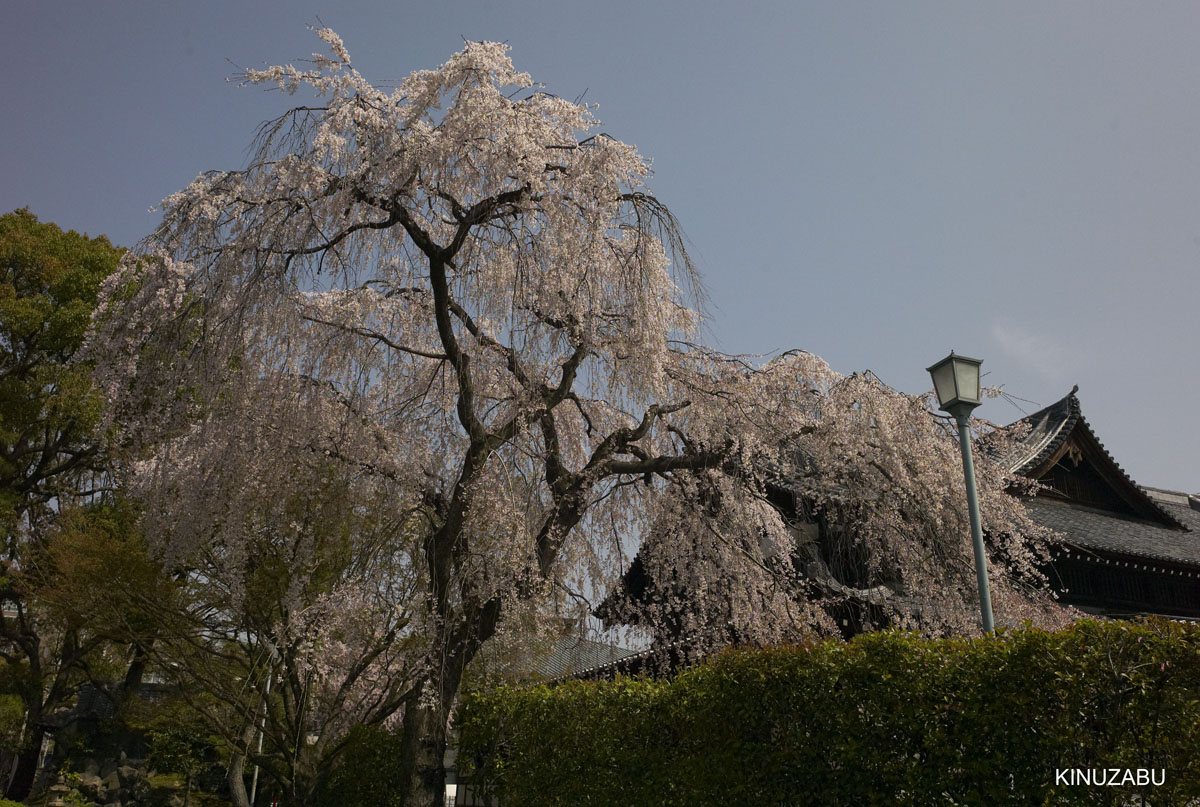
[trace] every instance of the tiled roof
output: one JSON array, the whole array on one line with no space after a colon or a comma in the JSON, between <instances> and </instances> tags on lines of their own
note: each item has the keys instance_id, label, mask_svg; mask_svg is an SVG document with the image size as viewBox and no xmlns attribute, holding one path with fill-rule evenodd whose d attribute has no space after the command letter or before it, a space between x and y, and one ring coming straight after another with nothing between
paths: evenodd
<instances>
[{"instance_id":1,"label":"tiled roof","mask_svg":"<svg viewBox=\"0 0 1200 807\"><path fill-rule=\"evenodd\" d=\"M635 651L574 636L565 636L556 640L553 650L547 655L538 659L534 664L534 673L541 679L556 680L572 677L582 677L591 670L613 664L623 659L636 655Z\"/></svg>"},{"instance_id":2,"label":"tiled roof","mask_svg":"<svg viewBox=\"0 0 1200 807\"><path fill-rule=\"evenodd\" d=\"M1031 428L1021 442L1021 449L1008 457L1008 465L1014 473L1027 476L1040 473L1042 468L1077 430L1100 449L1104 463L1133 497L1144 503L1143 513L1161 517L1158 521L1099 509L1055 498L1043 497L1025 501L1026 508L1035 522L1061 533L1071 545L1087 549L1119 553L1163 562L1200 565L1200 501L1185 494L1143 488L1137 485L1112 457L1097 437L1082 414L1075 386L1067 396L1023 419Z\"/></svg>"},{"instance_id":3,"label":"tiled roof","mask_svg":"<svg viewBox=\"0 0 1200 807\"><path fill-rule=\"evenodd\" d=\"M1105 466L1141 511L1151 518L1160 519L1165 525L1181 530L1195 529L1190 523L1177 517L1175 510L1166 507L1161 497L1138 485L1116 461L1096 435L1082 414L1079 400L1076 396L1079 386L1074 386L1068 395L1056 402L1018 421L1030 425L1030 431L1022 438L1018 449L1004 460L1013 474L1031 477L1043 472L1043 467L1077 430L1084 440L1099 450L1101 464Z\"/></svg>"},{"instance_id":4,"label":"tiled roof","mask_svg":"<svg viewBox=\"0 0 1200 807\"><path fill-rule=\"evenodd\" d=\"M1189 527L1187 531L1163 526L1146 520L1049 498L1035 498L1024 503L1033 520L1062 534L1070 544L1087 549L1115 552L1160 561L1200 565L1200 513L1191 506L1158 501L1159 505L1178 521Z\"/></svg>"},{"instance_id":5,"label":"tiled roof","mask_svg":"<svg viewBox=\"0 0 1200 807\"><path fill-rule=\"evenodd\" d=\"M1005 459L1011 472L1023 476L1032 472L1058 450L1082 417L1079 402L1075 394L1079 390L1076 385L1064 398L1024 418L1020 422L1029 424L1031 430L1022 438L1018 450Z\"/></svg>"}]
</instances>

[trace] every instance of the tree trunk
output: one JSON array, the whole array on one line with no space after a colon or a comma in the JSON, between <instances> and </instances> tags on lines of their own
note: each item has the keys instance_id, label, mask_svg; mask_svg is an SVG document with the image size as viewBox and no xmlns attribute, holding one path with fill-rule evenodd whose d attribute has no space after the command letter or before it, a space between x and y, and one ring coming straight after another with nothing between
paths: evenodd
<instances>
[{"instance_id":1,"label":"tree trunk","mask_svg":"<svg viewBox=\"0 0 1200 807\"><path fill-rule=\"evenodd\" d=\"M6 790L15 773L15 769L19 755L16 751L6 750L0 750L0 792Z\"/></svg>"},{"instance_id":2,"label":"tree trunk","mask_svg":"<svg viewBox=\"0 0 1200 807\"><path fill-rule=\"evenodd\" d=\"M312 747L304 739L294 760L289 790L291 794L291 803L288 807L307 807L313 804L320 779L320 774L318 770L317 759Z\"/></svg>"},{"instance_id":3,"label":"tree trunk","mask_svg":"<svg viewBox=\"0 0 1200 807\"><path fill-rule=\"evenodd\" d=\"M442 807L445 789L444 759L447 743L447 726L451 708L458 694L464 671L481 647L495 632L501 614L501 600L494 597L482 603L475 603L455 626L449 627L444 623L438 631L434 646L443 650L433 675L408 698L404 708L399 765L402 807ZM432 688L432 697L423 697L424 690ZM444 599L439 597L443 605L438 609L445 617ZM435 573L435 593L439 587Z\"/></svg>"},{"instance_id":4,"label":"tree trunk","mask_svg":"<svg viewBox=\"0 0 1200 807\"><path fill-rule=\"evenodd\" d=\"M132 659L121 687L120 699L123 703L133 696L137 695L140 689L144 675L148 656L147 649L139 642L133 642L132 647Z\"/></svg>"},{"instance_id":5,"label":"tree trunk","mask_svg":"<svg viewBox=\"0 0 1200 807\"><path fill-rule=\"evenodd\" d=\"M232 807L251 807L246 790L244 778L244 770L246 759L246 753L236 749L231 753L227 779L227 783ZM255 727L252 722L243 733L243 745L248 748L253 737Z\"/></svg>"},{"instance_id":6,"label":"tree trunk","mask_svg":"<svg viewBox=\"0 0 1200 807\"><path fill-rule=\"evenodd\" d=\"M29 796L33 786L37 772L37 766L45 734L45 728L39 725L40 721L31 721L28 745L19 753L16 769L12 779L5 793L5 798L15 801L22 801Z\"/></svg>"},{"instance_id":7,"label":"tree trunk","mask_svg":"<svg viewBox=\"0 0 1200 807\"><path fill-rule=\"evenodd\" d=\"M438 675L424 685L435 690L433 698L423 697L419 690L409 698L404 711L399 765L403 807L441 807L444 799L445 785L444 757L447 745L447 725L450 711L459 691L464 670L486 640L494 633L500 613L499 599L489 601L476 616L449 633L439 644L447 649Z\"/></svg>"},{"instance_id":8,"label":"tree trunk","mask_svg":"<svg viewBox=\"0 0 1200 807\"><path fill-rule=\"evenodd\" d=\"M445 788L445 774L443 763L446 746L446 713L444 709L431 704L419 705L414 698L406 707L402 725L402 740L399 764L401 769L402 805L406 807L441 807Z\"/></svg>"}]
</instances>

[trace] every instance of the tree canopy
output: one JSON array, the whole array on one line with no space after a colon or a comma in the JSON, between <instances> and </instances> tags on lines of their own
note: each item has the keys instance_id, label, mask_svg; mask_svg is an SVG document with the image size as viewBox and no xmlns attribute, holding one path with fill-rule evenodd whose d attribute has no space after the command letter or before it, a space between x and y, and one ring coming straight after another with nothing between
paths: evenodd
<instances>
[{"instance_id":1,"label":"tree canopy","mask_svg":"<svg viewBox=\"0 0 1200 807\"><path fill-rule=\"evenodd\" d=\"M94 239L40 221L26 208L0 217L0 499L5 527L11 540L24 518L26 528L38 529L46 516L44 506L58 496L82 494L91 480L86 473L99 445L95 429L100 413L100 398L92 393L89 365L74 361L88 327L101 282L115 271L122 252L102 236Z\"/></svg>"}]
</instances>

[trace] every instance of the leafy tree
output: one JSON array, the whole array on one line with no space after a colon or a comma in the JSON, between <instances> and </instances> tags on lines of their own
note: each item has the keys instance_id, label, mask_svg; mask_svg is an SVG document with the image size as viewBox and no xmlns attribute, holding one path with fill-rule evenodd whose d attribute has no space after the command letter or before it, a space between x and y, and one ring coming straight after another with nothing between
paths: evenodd
<instances>
[{"instance_id":1,"label":"leafy tree","mask_svg":"<svg viewBox=\"0 0 1200 807\"><path fill-rule=\"evenodd\" d=\"M119 695L123 698L136 692L155 640L182 601L177 584L164 571L160 563L149 554L144 538L137 526L138 512L133 502L115 495L90 505L68 508L59 514L34 571L31 575L42 611L57 624L84 631L118 645L132 657Z\"/></svg>"},{"instance_id":2,"label":"leafy tree","mask_svg":"<svg viewBox=\"0 0 1200 807\"><path fill-rule=\"evenodd\" d=\"M212 762L208 757L211 749L206 736L193 730L189 727L176 724L164 726L150 732L150 753L149 762L159 770L170 773L176 773L184 776L184 807L189 806L192 789L195 779Z\"/></svg>"},{"instance_id":3,"label":"leafy tree","mask_svg":"<svg viewBox=\"0 0 1200 807\"><path fill-rule=\"evenodd\" d=\"M399 709L413 676L400 649L406 598L392 591L402 581L403 525L376 522L372 508L353 508L350 493L319 474L304 477L304 467L290 474L299 489L284 509L296 530L277 531L265 520L247 525L257 532L235 570L217 553L200 553L189 566L165 570L151 554L131 520L133 511L125 504L73 513L63 519L48 552L55 573L39 594L64 623L77 620L125 645L145 648L145 660L179 687L181 700L223 748L233 749L229 781L235 798L246 799L243 775L249 762L281 792L306 801L345 752L350 728L377 725ZM169 726L187 722L180 703L166 717L141 707L130 723L140 731L163 734ZM168 732L160 739L174 749L182 739Z\"/></svg>"},{"instance_id":4,"label":"leafy tree","mask_svg":"<svg viewBox=\"0 0 1200 807\"><path fill-rule=\"evenodd\" d=\"M447 719L469 662L498 633L530 616L588 611L590 595L622 566L629 536L652 529L682 590L726 594L723 612L745 638L770 641L833 628L791 551L800 539L767 494L769 480L800 478L819 502L852 518L845 545L883 553L873 572L904 592L887 606L936 630L973 630L974 588L952 440L922 401L836 374L815 356L791 352L761 367L692 344L699 320L696 280L672 215L644 186L649 167L634 148L598 131L589 108L543 93L513 67L502 44L472 42L437 70L415 72L390 93L371 86L352 66L340 38L322 29L329 50L303 69L287 66L245 72L245 80L318 95L262 129L256 156L246 170L206 173L163 203L164 222L107 287L95 338L100 380L131 462L127 481L145 503L145 524L169 562L204 566L235 600L253 596L255 556L264 536L288 548L289 587L281 594L290 614L311 613L322 642L368 647L339 624L360 601L346 598L324 612L306 609L299 594L321 571L317 521L296 516L299 500L319 510L329 501L304 489L327 472L338 487L351 545L390 546L387 599L404 613L388 646L401 655L388 668L362 663L379 693L401 693L399 777L402 803L433 806L441 798ZM998 600L1022 616L1037 584L1038 532L1003 489L1010 481L999 467L983 467L980 483L986 515L1012 569L996 569ZM401 525L388 534L356 523L369 512L373 524ZM339 678L332 674L309 687L337 692Z\"/></svg>"},{"instance_id":5,"label":"leafy tree","mask_svg":"<svg viewBox=\"0 0 1200 807\"><path fill-rule=\"evenodd\" d=\"M321 467L327 463L296 467L289 473L297 487L278 514L283 524L262 514L246 523L253 534L236 558L212 551L200 553L182 579L181 595L186 605L158 635L154 653L179 677L190 702L234 751L229 784L236 803L245 797L241 775L247 762L255 764L293 804L312 803L313 794L345 751L349 733L355 726L375 726L393 716L421 678L416 658L408 649L407 628L412 619L410 562L418 539L411 522L378 518L388 507L358 498L355 489L331 481Z\"/></svg>"},{"instance_id":6,"label":"leafy tree","mask_svg":"<svg viewBox=\"0 0 1200 807\"><path fill-rule=\"evenodd\" d=\"M2 658L22 678L18 690L27 713L23 747L6 795L23 799L32 784L48 713L70 697L84 660L102 641L73 626L56 625L39 613L36 592L47 537L58 512L74 503L87 500L108 487L97 431L102 399L92 390L91 367L78 357L102 281L115 271L122 252L103 237L92 238L40 221L25 208L0 217L0 525L6 542L0 564L0 599L6 605L0 618L0 634L6 645Z\"/></svg>"},{"instance_id":7,"label":"leafy tree","mask_svg":"<svg viewBox=\"0 0 1200 807\"><path fill-rule=\"evenodd\" d=\"M180 774L184 779L184 807L190 803L191 793L197 777L216 763L218 754L212 739L207 732L207 726L191 708L183 704L170 703L153 709L153 715L144 727L149 737L150 751L148 762L155 769L161 772Z\"/></svg>"},{"instance_id":8,"label":"leafy tree","mask_svg":"<svg viewBox=\"0 0 1200 807\"><path fill-rule=\"evenodd\" d=\"M98 440L95 429L100 411L100 399L91 389L90 366L75 360L95 306L100 283L115 271L121 252L102 236L94 239L40 221L26 208L0 217L0 501L3 505L3 522L10 545L25 536L42 532L55 511L54 502L89 495L100 480L97 471Z\"/></svg>"}]
</instances>

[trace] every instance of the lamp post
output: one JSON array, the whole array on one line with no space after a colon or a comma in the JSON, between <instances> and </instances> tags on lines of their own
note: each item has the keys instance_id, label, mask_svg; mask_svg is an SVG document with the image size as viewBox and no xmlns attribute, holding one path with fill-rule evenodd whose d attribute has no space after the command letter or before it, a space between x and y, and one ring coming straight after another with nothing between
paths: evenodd
<instances>
[{"instance_id":1,"label":"lamp post","mask_svg":"<svg viewBox=\"0 0 1200 807\"><path fill-rule=\"evenodd\" d=\"M983 626L985 633L993 632L994 624L973 464L969 424L970 413L980 404L980 370L981 360L960 356L951 351L948 357L928 368L933 380L940 408L954 416L958 426L963 464Z\"/></svg>"}]
</instances>

